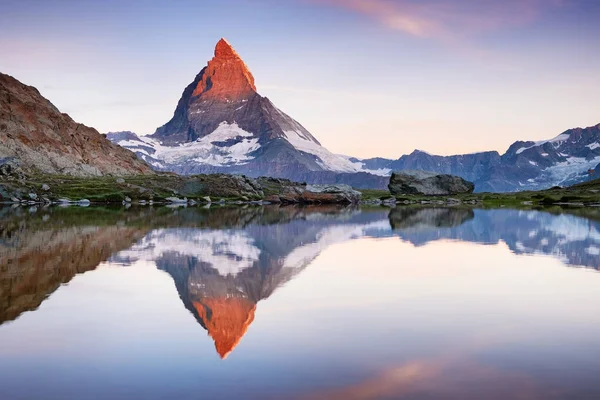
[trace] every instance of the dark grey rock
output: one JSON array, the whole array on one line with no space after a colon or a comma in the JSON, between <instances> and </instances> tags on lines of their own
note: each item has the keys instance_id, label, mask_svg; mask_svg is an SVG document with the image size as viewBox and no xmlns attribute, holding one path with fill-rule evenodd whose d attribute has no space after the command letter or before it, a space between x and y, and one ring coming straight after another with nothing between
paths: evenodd
<instances>
[{"instance_id":1,"label":"dark grey rock","mask_svg":"<svg viewBox=\"0 0 600 400\"><path fill-rule=\"evenodd\" d=\"M402 171L400 172L393 172L388 187L390 191L393 195L451 195L467 193L472 193L474 189L474 184L463 179L457 176L424 171Z\"/></svg>"}]
</instances>

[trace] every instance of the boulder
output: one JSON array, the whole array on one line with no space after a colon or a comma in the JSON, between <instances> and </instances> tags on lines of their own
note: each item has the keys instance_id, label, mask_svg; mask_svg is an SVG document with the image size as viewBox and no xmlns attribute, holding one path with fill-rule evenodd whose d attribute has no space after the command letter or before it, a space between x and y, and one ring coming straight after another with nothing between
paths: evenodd
<instances>
[{"instance_id":1,"label":"boulder","mask_svg":"<svg viewBox=\"0 0 600 400\"><path fill-rule=\"evenodd\" d=\"M165 200L170 203L177 204L181 204L186 203L188 202L187 198L183 198L183 199L176 197L167 197Z\"/></svg>"},{"instance_id":2,"label":"boulder","mask_svg":"<svg viewBox=\"0 0 600 400\"><path fill-rule=\"evenodd\" d=\"M50 186L46 184L43 184L41 188L44 191L48 191L50 190Z\"/></svg>"},{"instance_id":3,"label":"boulder","mask_svg":"<svg viewBox=\"0 0 600 400\"><path fill-rule=\"evenodd\" d=\"M401 171L392 173L388 187L390 191L393 195L427 195L438 196L472 193L474 189L474 184L463 179L457 176L424 171Z\"/></svg>"},{"instance_id":4,"label":"boulder","mask_svg":"<svg viewBox=\"0 0 600 400\"><path fill-rule=\"evenodd\" d=\"M351 186L343 184L331 184L329 185L307 185L305 190L300 197L300 203L360 203L361 193L353 189Z\"/></svg>"}]
</instances>

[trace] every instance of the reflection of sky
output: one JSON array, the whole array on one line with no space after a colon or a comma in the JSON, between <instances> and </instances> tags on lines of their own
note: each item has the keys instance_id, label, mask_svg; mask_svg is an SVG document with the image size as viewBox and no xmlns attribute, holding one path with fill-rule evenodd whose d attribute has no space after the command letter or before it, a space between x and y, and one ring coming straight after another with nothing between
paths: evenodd
<instances>
[{"instance_id":1,"label":"reflection of sky","mask_svg":"<svg viewBox=\"0 0 600 400\"><path fill-rule=\"evenodd\" d=\"M211 57L215 42L224 35L232 42L255 74L259 91L310 129L322 143L333 151L362 157L375 156L397 157L416 148L444 154L493 149L504 151L514 140L538 140L551 138L566 129L598 123L600 73L599 28L600 3L594 0L451 0L256 0L160 1L4 0L0 17L0 70L37 87L61 109L79 121L103 131L127 129L149 134L169 119L184 88Z\"/></svg>"},{"instance_id":2,"label":"reflection of sky","mask_svg":"<svg viewBox=\"0 0 600 400\"><path fill-rule=\"evenodd\" d=\"M172 279L149 262L139 261L128 267L106 265L75 278L45 301L38 311L26 313L16 321L0 327L0 394L9 399L14 394L38 396L43 389L44 398L75 396L79 398L184 398L288 398L295 393L301 398L327 398L382 390L389 394L451 391L459 398L466 398L465 390L485 390L507 381L503 389L542 393L556 389L567 394L579 389L588 394L590 387L598 391L597 377L600 370L597 354L600 298L596 272L567 268L558 260L546 257L519 257L502 244L485 246L443 240L416 247L394 238L382 239L360 239L328 246L302 273L259 305L254 322L240 345L226 361L219 360L209 337L182 305Z\"/></svg>"}]
</instances>

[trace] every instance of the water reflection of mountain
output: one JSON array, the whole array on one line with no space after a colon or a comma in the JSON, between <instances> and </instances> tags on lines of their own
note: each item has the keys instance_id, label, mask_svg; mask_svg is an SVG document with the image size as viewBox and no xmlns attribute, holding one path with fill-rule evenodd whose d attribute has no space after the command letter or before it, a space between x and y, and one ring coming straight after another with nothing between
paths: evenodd
<instances>
[{"instance_id":1,"label":"water reflection of mountain","mask_svg":"<svg viewBox=\"0 0 600 400\"><path fill-rule=\"evenodd\" d=\"M130 263L141 259L154 261L158 268L170 274L174 280L179 294L185 306L208 332L214 341L218 354L224 359L236 347L252 323L258 302L269 297L274 291L302 271L328 244L364 236L366 231L389 231L389 224L384 213L362 213L356 209L282 208L259 209L259 214L243 226L220 229L179 228L158 229L152 232L129 250L117 254L113 259L122 263L126 260ZM273 218L284 214L285 218Z\"/></svg>"},{"instance_id":2,"label":"water reflection of mountain","mask_svg":"<svg viewBox=\"0 0 600 400\"><path fill-rule=\"evenodd\" d=\"M130 210L90 209L0 209L0 323L13 320L25 311L34 310L55 290L78 274L95 269L104 260L125 266L139 260L150 261L170 275L185 306L213 338L218 353L224 357L234 349L252 323L257 304L302 271L329 245L361 237L386 238L398 237L418 246L437 240L446 239L488 244L503 242L516 254L546 254L572 265L600 268L600 224L594 219L567 214L502 209L490 210L474 210L466 208L425 208L399 207L391 211L384 209L363 210L328 207L274 207L202 209L134 208Z\"/></svg>"},{"instance_id":3,"label":"water reflection of mountain","mask_svg":"<svg viewBox=\"0 0 600 400\"><path fill-rule=\"evenodd\" d=\"M541 211L525 211L506 209L474 210L424 208L411 210L398 208L391 211L389 217L391 225L395 228L395 235L416 245L423 245L434 240L447 239L487 244L496 244L502 241L516 254L542 254L556 257L564 263L570 265L590 267L600 270L600 223L595 220L569 214L553 214ZM455 221L454 225L444 226L448 221Z\"/></svg>"}]
</instances>

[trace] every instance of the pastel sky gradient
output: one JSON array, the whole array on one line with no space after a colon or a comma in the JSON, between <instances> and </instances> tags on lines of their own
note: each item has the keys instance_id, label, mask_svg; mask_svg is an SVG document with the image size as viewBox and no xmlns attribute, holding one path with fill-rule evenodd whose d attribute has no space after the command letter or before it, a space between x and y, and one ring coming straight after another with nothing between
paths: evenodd
<instances>
[{"instance_id":1,"label":"pastel sky gradient","mask_svg":"<svg viewBox=\"0 0 600 400\"><path fill-rule=\"evenodd\" d=\"M600 0L183 0L165 1L3 0L0 15L0 70L38 89L58 107L76 120L104 132L124 129L147 135L169 120L183 89L211 57L218 38L226 37L249 65L255 77L259 92L308 128L331 151L361 157L386 156L394 159L417 148L437 154L453 154L487 150L505 151L514 140L546 140L569 128L596 125L600 118Z\"/></svg>"}]
</instances>

